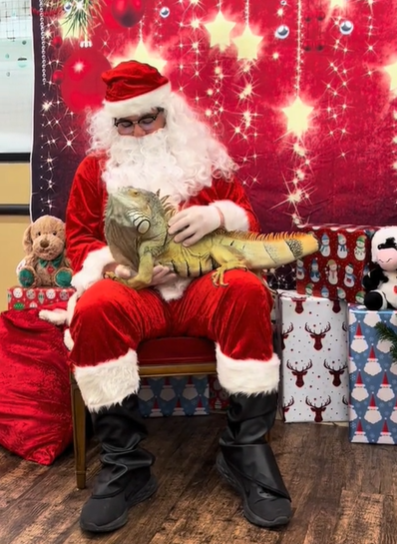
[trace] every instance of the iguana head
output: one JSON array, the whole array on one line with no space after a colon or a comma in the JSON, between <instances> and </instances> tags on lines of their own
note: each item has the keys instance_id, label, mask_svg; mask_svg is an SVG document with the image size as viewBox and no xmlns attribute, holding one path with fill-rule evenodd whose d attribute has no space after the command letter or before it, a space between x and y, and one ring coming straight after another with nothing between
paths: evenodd
<instances>
[{"instance_id":1,"label":"iguana head","mask_svg":"<svg viewBox=\"0 0 397 544\"><path fill-rule=\"evenodd\" d=\"M161 223L166 223L165 215L167 210L166 197L160 199L159 192L155 193L141 189L130 188L126 188L110 194L108 200L105 212L106 218L114 221L124 227L132 228L142 235L148 232L151 227L160 226Z\"/></svg>"}]
</instances>

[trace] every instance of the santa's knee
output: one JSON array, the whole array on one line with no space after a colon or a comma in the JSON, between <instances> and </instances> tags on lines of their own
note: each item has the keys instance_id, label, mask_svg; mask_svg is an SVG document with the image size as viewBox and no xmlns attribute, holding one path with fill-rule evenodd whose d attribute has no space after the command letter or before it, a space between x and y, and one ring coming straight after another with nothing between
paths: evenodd
<instances>
[{"instance_id":1,"label":"santa's knee","mask_svg":"<svg viewBox=\"0 0 397 544\"><path fill-rule=\"evenodd\" d=\"M251 308L255 306L265 304L268 308L270 313L272 305L272 299L270 293L258 276L251 272L238 269L229 271L225 276L225 281L227 284L227 289L225 290L225 294L228 300L234 304L238 304L242 308L246 307Z\"/></svg>"},{"instance_id":2,"label":"santa's knee","mask_svg":"<svg viewBox=\"0 0 397 544\"><path fill-rule=\"evenodd\" d=\"M102 329L108 326L117 326L117 322L124 319L126 298L133 297L136 292L132 290L128 290L121 284L111 280L106 279L97 282L84 292L78 300L75 307L72 320L70 327L73 339L76 332L87 327L93 326L96 334Z\"/></svg>"},{"instance_id":3,"label":"santa's knee","mask_svg":"<svg viewBox=\"0 0 397 544\"><path fill-rule=\"evenodd\" d=\"M364 304L368 310L373 311L377 311L388 308L388 304L385 295L380 291L376 290L367 293L364 298Z\"/></svg>"}]
</instances>

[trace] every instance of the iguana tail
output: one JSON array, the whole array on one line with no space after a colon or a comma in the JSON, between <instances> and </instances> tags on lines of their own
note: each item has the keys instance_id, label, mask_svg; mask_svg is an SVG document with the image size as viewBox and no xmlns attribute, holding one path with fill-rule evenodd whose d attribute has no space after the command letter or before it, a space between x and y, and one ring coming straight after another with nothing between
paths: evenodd
<instances>
[{"instance_id":1,"label":"iguana tail","mask_svg":"<svg viewBox=\"0 0 397 544\"><path fill-rule=\"evenodd\" d=\"M293 262L306 256L314 253L319 250L319 241L313 234L303 233L289 233L263 234L236 232L227 232L229 233L217 234L213 242L226 246L236 250L243 255L250 269L267 269L276 268Z\"/></svg>"}]
</instances>

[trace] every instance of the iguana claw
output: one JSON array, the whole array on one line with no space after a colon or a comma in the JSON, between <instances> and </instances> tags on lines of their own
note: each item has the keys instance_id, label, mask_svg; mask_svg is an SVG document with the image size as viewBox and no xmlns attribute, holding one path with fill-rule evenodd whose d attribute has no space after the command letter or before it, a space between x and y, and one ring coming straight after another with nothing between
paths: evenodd
<instances>
[{"instance_id":1,"label":"iguana claw","mask_svg":"<svg viewBox=\"0 0 397 544\"><path fill-rule=\"evenodd\" d=\"M128 287L137 290L141 290L145 288L149 287L149 284L144 281L140 280L137 276L130 278L121 278L117 276L114 272L107 272L103 275L106 279L110 279Z\"/></svg>"},{"instance_id":2,"label":"iguana claw","mask_svg":"<svg viewBox=\"0 0 397 544\"><path fill-rule=\"evenodd\" d=\"M228 286L228 284L224 282L224 271L217 271L212 274L212 282L215 287L219 287L220 286L224 287Z\"/></svg>"},{"instance_id":3,"label":"iguana claw","mask_svg":"<svg viewBox=\"0 0 397 544\"><path fill-rule=\"evenodd\" d=\"M230 284L224 282L224 275L226 271L236 269L240 269L246 271L248 270L248 267L243 265L235 265L233 266L225 265L220 267L212 273L212 282L215 287L226 287Z\"/></svg>"},{"instance_id":4,"label":"iguana claw","mask_svg":"<svg viewBox=\"0 0 397 544\"><path fill-rule=\"evenodd\" d=\"M122 278L121 278L118 276L113 272L106 272L104 275L105 279L110 279L117 282L127 286L129 286L128 281L128 279Z\"/></svg>"}]
</instances>

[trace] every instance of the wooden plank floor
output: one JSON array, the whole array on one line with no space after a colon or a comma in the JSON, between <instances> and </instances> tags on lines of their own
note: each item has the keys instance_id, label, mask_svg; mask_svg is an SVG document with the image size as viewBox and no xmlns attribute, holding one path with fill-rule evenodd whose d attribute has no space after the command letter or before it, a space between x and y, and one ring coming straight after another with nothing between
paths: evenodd
<instances>
[{"instance_id":1,"label":"wooden plank floor","mask_svg":"<svg viewBox=\"0 0 397 544\"><path fill-rule=\"evenodd\" d=\"M119 531L108 535L90 536L81 532L78 523L79 512L90 490L76 491L73 469L73 458L70 450L48 468L25 462L0 449L0 544L82 544L92 542L107 544L252 544L397 544L397 502L396 447L352 444L348 443L346 427L309 424L285 424L277 422L272 438L272 444L287 485L293 498L294 518L287 528L269 531L253 527L242 516L239 498L220 478L214 466L219 433L224 424L224 415L212 415L207 417L156 419L148 420L150 437L144 445L157 456L154 470L159 480L160 488L153 498L131 510L129 523ZM93 442L88 453L89 458L88 487L99 466L96 447Z\"/></svg>"}]
</instances>

